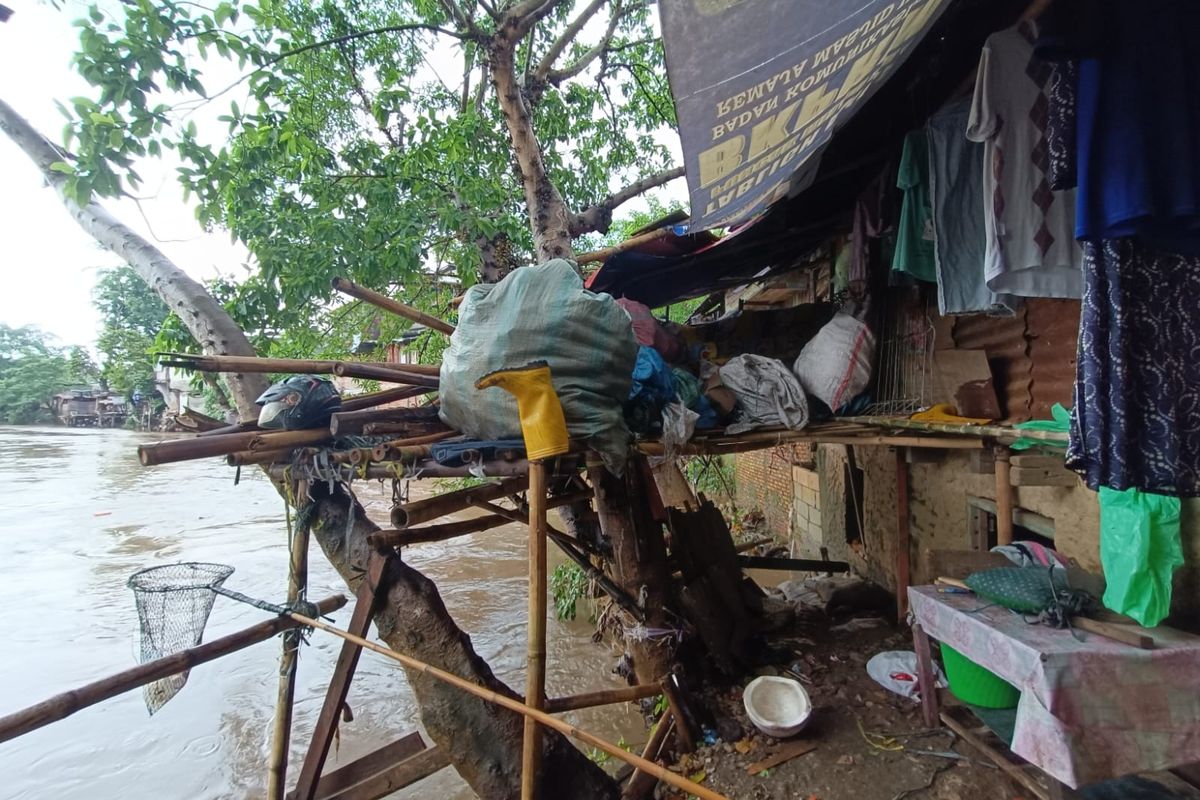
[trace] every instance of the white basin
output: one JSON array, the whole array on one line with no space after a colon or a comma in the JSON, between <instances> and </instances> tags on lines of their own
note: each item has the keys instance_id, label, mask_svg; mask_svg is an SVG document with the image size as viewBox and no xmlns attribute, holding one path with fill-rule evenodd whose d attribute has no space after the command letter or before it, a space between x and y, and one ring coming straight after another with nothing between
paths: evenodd
<instances>
[{"instance_id":1,"label":"white basin","mask_svg":"<svg viewBox=\"0 0 1200 800\"><path fill-rule=\"evenodd\" d=\"M755 726L764 733L776 738L788 738L800 732L809 722L813 710L810 698L802 685L795 680L773 676L761 676L752 681L744 690L743 701L748 715Z\"/></svg>"}]
</instances>

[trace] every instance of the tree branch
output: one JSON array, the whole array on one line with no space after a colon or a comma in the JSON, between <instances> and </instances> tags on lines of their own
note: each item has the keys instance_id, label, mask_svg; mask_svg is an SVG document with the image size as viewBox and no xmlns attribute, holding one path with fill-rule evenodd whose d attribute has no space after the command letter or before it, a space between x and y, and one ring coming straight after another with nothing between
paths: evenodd
<instances>
[{"instance_id":1,"label":"tree branch","mask_svg":"<svg viewBox=\"0 0 1200 800\"><path fill-rule=\"evenodd\" d=\"M555 63L565 50L578 36L587 23L608 0L592 0L586 8L567 27L552 45L540 62L534 73L535 79L541 82L545 82ZM620 0L617 1L617 10L614 15L619 14Z\"/></svg>"},{"instance_id":2,"label":"tree branch","mask_svg":"<svg viewBox=\"0 0 1200 800\"><path fill-rule=\"evenodd\" d=\"M439 0L439 3L452 19L459 25L471 34L476 36L481 35L481 32L472 19L460 8L456 4L453 0Z\"/></svg>"},{"instance_id":3,"label":"tree branch","mask_svg":"<svg viewBox=\"0 0 1200 800\"><path fill-rule=\"evenodd\" d=\"M561 70L551 70L547 76L548 82L556 86L582 73L594 60L607 52L621 18L627 14L630 10L622 10L618 2L618 7L610 18L607 30L601 40L581 56L573 63Z\"/></svg>"},{"instance_id":4,"label":"tree branch","mask_svg":"<svg viewBox=\"0 0 1200 800\"><path fill-rule=\"evenodd\" d=\"M571 235L574 237L594 231L606 234L611 223L614 209L626 202L652 189L684 176L685 168L681 166L666 170L635 182L623 189L606 197L590 208L579 214L573 215L570 227Z\"/></svg>"},{"instance_id":5,"label":"tree branch","mask_svg":"<svg viewBox=\"0 0 1200 800\"><path fill-rule=\"evenodd\" d=\"M510 43L515 43L528 33L531 28L566 0L523 0L507 12L501 27Z\"/></svg>"}]
</instances>

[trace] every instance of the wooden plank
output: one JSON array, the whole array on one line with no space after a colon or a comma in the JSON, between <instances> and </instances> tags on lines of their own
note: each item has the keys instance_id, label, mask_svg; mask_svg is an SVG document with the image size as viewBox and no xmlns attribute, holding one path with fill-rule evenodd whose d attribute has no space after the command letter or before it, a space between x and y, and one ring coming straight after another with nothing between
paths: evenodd
<instances>
[{"instance_id":1,"label":"wooden plank","mask_svg":"<svg viewBox=\"0 0 1200 800\"><path fill-rule=\"evenodd\" d=\"M781 765L786 762L816 749L817 743L810 740L798 739L783 743L773 754L748 766L746 772L751 775L756 775L764 771Z\"/></svg>"},{"instance_id":2,"label":"wooden plank","mask_svg":"<svg viewBox=\"0 0 1200 800\"><path fill-rule=\"evenodd\" d=\"M1006 774L1018 784L1026 789L1040 800L1052 800L1049 792L1029 774L1025 770L1009 761L1004 755L951 716L948 712L942 712L939 717L947 726L973 747L982 753Z\"/></svg>"},{"instance_id":3,"label":"wooden plank","mask_svg":"<svg viewBox=\"0 0 1200 800\"><path fill-rule=\"evenodd\" d=\"M321 777L317 789L316 800L327 800L332 796L396 766L397 764L426 749L426 745L419 733L414 731L387 745L357 759ZM287 800L296 800L297 794L294 790L287 795Z\"/></svg>"},{"instance_id":4,"label":"wooden plank","mask_svg":"<svg viewBox=\"0 0 1200 800\"><path fill-rule=\"evenodd\" d=\"M1011 475L1010 451L1003 447L997 447L994 453L996 466L995 474L997 545L1007 545L1013 542L1013 493Z\"/></svg>"},{"instance_id":5,"label":"wooden plank","mask_svg":"<svg viewBox=\"0 0 1200 800\"><path fill-rule=\"evenodd\" d=\"M431 775L450 765L449 757L441 748L433 747L416 754L385 771L347 789L338 793L329 795L323 800L377 800L386 797Z\"/></svg>"},{"instance_id":6,"label":"wooden plank","mask_svg":"<svg viewBox=\"0 0 1200 800\"><path fill-rule=\"evenodd\" d=\"M1079 629L1142 649L1150 650L1155 648L1156 643L1153 637L1143 632L1135 626L1119 625L1078 616L1071 619L1071 624Z\"/></svg>"},{"instance_id":7,"label":"wooden plank","mask_svg":"<svg viewBox=\"0 0 1200 800\"><path fill-rule=\"evenodd\" d=\"M339 654L315 728L311 742L302 765L295 793L297 800L314 800L320 775L337 729L337 725L361 654L361 646L346 640ZM373 551L369 558L367 572L358 590L355 608L347 629L356 636L366 637L373 617L377 590L389 557Z\"/></svg>"},{"instance_id":8,"label":"wooden plank","mask_svg":"<svg viewBox=\"0 0 1200 800\"><path fill-rule=\"evenodd\" d=\"M1043 468L1013 467L1010 472L1011 486L1055 486L1072 487L1079 484L1079 478L1074 472L1067 470L1061 466L1051 469Z\"/></svg>"},{"instance_id":9,"label":"wooden plank","mask_svg":"<svg viewBox=\"0 0 1200 800\"><path fill-rule=\"evenodd\" d=\"M1058 455L1030 454L1014 454L1010 458L1012 468L1064 469L1064 454Z\"/></svg>"},{"instance_id":10,"label":"wooden plank","mask_svg":"<svg viewBox=\"0 0 1200 800\"><path fill-rule=\"evenodd\" d=\"M700 510L700 504L692 487L680 470L677 460L669 460L650 468L663 505L691 512Z\"/></svg>"}]
</instances>

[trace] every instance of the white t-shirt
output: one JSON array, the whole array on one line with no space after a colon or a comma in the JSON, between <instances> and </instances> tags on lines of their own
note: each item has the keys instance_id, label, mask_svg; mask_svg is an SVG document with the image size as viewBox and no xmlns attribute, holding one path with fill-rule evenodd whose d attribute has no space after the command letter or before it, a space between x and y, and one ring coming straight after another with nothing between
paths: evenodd
<instances>
[{"instance_id":1,"label":"white t-shirt","mask_svg":"<svg viewBox=\"0 0 1200 800\"><path fill-rule=\"evenodd\" d=\"M985 144L983 176L986 243L985 280L993 293L1030 297L1080 298L1082 287L1082 253L1074 237L1074 190L1061 192L1051 190L1046 176L1049 156L1044 132L1049 108L1045 87L1051 67L1033 56L1034 31L1030 22L990 35L982 51L966 134L967 138Z\"/></svg>"}]
</instances>

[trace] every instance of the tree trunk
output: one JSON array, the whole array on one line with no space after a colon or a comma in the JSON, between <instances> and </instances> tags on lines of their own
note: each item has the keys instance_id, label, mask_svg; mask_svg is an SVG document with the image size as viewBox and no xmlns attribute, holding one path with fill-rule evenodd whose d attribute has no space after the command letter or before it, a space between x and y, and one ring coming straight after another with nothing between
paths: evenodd
<instances>
[{"instance_id":1,"label":"tree trunk","mask_svg":"<svg viewBox=\"0 0 1200 800\"><path fill-rule=\"evenodd\" d=\"M523 719L517 714L466 694L420 672L406 671L421 710L422 721L433 740L446 752L458 772L481 798L519 798ZM397 559L385 579L388 586L388 602L376 613L375 622L381 639L394 649L514 698L519 696L495 677L488 665L474 651L469 636L454 624L432 580ZM336 496L321 499L312 532L328 558L354 591L362 578L369 553L366 536L379 529L365 517L362 507L354 503L349 549L345 544L346 512L352 502L338 489ZM617 798L615 782L560 734L547 730L543 732L542 798ZM327 491L322 483L311 488L315 496Z\"/></svg>"},{"instance_id":2,"label":"tree trunk","mask_svg":"<svg viewBox=\"0 0 1200 800\"><path fill-rule=\"evenodd\" d=\"M66 177L50 169L50 165L64 160L64 155L6 103L0 99L0 127L40 169L46 181L56 190L70 214L83 229L104 247L121 256L180 318L190 333L207 353L255 356L253 348L240 328L204 287L185 273L149 242L121 223L95 202L82 207L64 193ZM231 374L226 376L243 420L257 419L257 408L253 401L268 387L264 375Z\"/></svg>"},{"instance_id":3,"label":"tree trunk","mask_svg":"<svg viewBox=\"0 0 1200 800\"><path fill-rule=\"evenodd\" d=\"M242 331L210 294L150 244L116 220L94 202L83 209L63 194L63 177L48 167L62 158L58 150L1 100L0 126L39 167L78 223L101 244L123 257L178 315L207 352L226 355L256 355ZM424 675L409 675L428 732L479 796L487 800L509 800L520 796L522 722L516 714L477 700ZM382 638L399 651L514 697L512 690L497 680L449 615L433 583L410 566L398 564L387 602L376 614L376 623ZM359 506L341 494L331 497L313 489L317 501L313 534L352 590L356 588L366 561L366 536L378 529ZM560 734L546 730L543 740L543 796L598 800L617 797L616 784ZM227 375L233 398L244 420L257 418L254 401L266 387L266 377L257 374ZM352 508L353 524L347 533L347 512Z\"/></svg>"},{"instance_id":4,"label":"tree trunk","mask_svg":"<svg viewBox=\"0 0 1200 800\"><path fill-rule=\"evenodd\" d=\"M644 457L631 458L623 477L617 477L601 465L589 466L588 477L595 490L600 524L612 544L614 577L620 587L637 600L646 615L646 629L668 629L672 627L666 613L669 578L662 526L651 517L647 494L647 479L641 467ZM669 670L674 654L672 645L664 638L627 638L626 646L638 684L646 684L660 681Z\"/></svg>"},{"instance_id":5,"label":"tree trunk","mask_svg":"<svg viewBox=\"0 0 1200 800\"><path fill-rule=\"evenodd\" d=\"M571 216L560 193L548 176L533 124L532 115L517 78L514 58L516 43L510 39L509 27L504 26L497 34L490 47L489 67L498 102L503 113L522 181L533 237L539 260L546 261L555 258L569 258L573 255L570 231Z\"/></svg>"}]
</instances>

